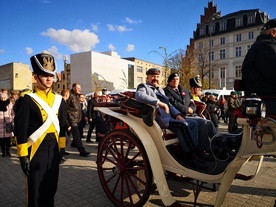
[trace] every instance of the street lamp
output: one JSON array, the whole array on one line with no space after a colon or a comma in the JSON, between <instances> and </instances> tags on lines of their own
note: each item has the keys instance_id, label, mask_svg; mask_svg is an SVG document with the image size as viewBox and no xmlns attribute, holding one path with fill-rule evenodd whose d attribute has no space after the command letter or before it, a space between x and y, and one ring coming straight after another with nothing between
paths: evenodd
<instances>
[{"instance_id":1,"label":"street lamp","mask_svg":"<svg viewBox=\"0 0 276 207\"><path fill-rule=\"evenodd\" d=\"M211 89L211 85L212 73L211 74L212 70L212 32L213 28L211 31L211 26L212 22L220 18L220 14L217 12L218 13L214 13L209 19L209 89Z\"/></svg>"}]
</instances>

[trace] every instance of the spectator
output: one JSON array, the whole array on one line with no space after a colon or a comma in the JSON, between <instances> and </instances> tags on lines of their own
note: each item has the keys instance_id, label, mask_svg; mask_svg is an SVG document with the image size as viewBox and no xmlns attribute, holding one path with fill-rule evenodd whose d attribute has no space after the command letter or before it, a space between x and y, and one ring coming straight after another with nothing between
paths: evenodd
<instances>
[{"instance_id":1,"label":"spectator","mask_svg":"<svg viewBox=\"0 0 276 207\"><path fill-rule=\"evenodd\" d=\"M41 206L54 207L54 198L57 190L59 173L59 165L61 156L65 147L65 133L66 111L66 104L60 95L53 92L52 89L53 82L56 81L57 74L57 70L54 57L45 51L40 54L35 55L30 58L35 80L37 81L37 86L34 90L23 93L16 103L15 116L14 122L15 124L14 132L17 139L17 150L22 170L26 176L27 188L27 202L26 206Z\"/></svg>"},{"instance_id":2,"label":"spectator","mask_svg":"<svg viewBox=\"0 0 276 207\"><path fill-rule=\"evenodd\" d=\"M228 128L228 132L231 133L237 130L237 115L234 113L236 108L237 109L240 106L239 101L237 97L237 92L233 91L231 91L230 96L227 101L227 103L228 109L227 114L229 118Z\"/></svg>"},{"instance_id":3,"label":"spectator","mask_svg":"<svg viewBox=\"0 0 276 207\"><path fill-rule=\"evenodd\" d=\"M69 131L70 133L71 128L67 118L66 119L66 128L65 132L66 140L66 148L70 140ZM67 101L70 95L70 90L66 89L64 89L61 91L61 95L66 103L66 101ZM69 155L70 153L66 151L65 150L63 155ZM63 156L61 162L67 161L66 160Z\"/></svg>"},{"instance_id":4,"label":"spectator","mask_svg":"<svg viewBox=\"0 0 276 207\"><path fill-rule=\"evenodd\" d=\"M79 97L79 95L81 91L81 85L78 83L73 83L72 88L70 92L70 95L67 101L67 107L68 121L71 127L71 132L73 137L73 141L71 145L72 146L76 146L80 154L80 156L87 157L90 153L91 152L87 152L83 146L81 138L81 135L78 126L80 122L82 117L80 100Z\"/></svg>"},{"instance_id":5,"label":"spectator","mask_svg":"<svg viewBox=\"0 0 276 207\"><path fill-rule=\"evenodd\" d=\"M1 89L0 96L0 143L1 147L2 157L8 156L9 157L11 156L10 152L11 138L13 135L11 130L13 125L14 115L13 104L8 97L8 93L7 89Z\"/></svg>"},{"instance_id":6,"label":"spectator","mask_svg":"<svg viewBox=\"0 0 276 207\"><path fill-rule=\"evenodd\" d=\"M94 111L94 107L97 102L98 94L99 93L94 93L96 94L92 94L91 97L88 102L87 116L88 118L89 127L87 135L86 142L90 143L92 142L91 137L93 131L96 125L96 115ZM96 137L96 141L98 141L97 138L97 134Z\"/></svg>"},{"instance_id":7,"label":"spectator","mask_svg":"<svg viewBox=\"0 0 276 207\"><path fill-rule=\"evenodd\" d=\"M186 120L191 119L197 121L198 125L199 148L203 151L209 151L210 149L210 143L209 138L211 138L218 133L217 132L217 131L213 124L210 120L204 119L200 117L195 113L196 109L196 106L188 90L179 85L179 83L180 79L178 73L174 73L169 76L167 81L168 83L166 87L164 89L165 93L169 99L170 103L179 111L183 114Z\"/></svg>"},{"instance_id":8,"label":"spectator","mask_svg":"<svg viewBox=\"0 0 276 207\"><path fill-rule=\"evenodd\" d=\"M183 156L183 160L188 166L199 169L206 169L207 167L202 160L197 157L196 153L198 142L198 135L197 131L198 127L197 122L193 120L188 121L183 118L181 113L177 109L171 105L167 96L166 97L163 89L159 88L159 79L160 71L159 69L151 68L146 73L147 77L146 79L146 83L142 83L138 85L135 97L137 101L151 105L156 106L161 119L162 120L157 120L158 122L175 133L179 140L180 145L184 153Z\"/></svg>"},{"instance_id":9,"label":"spectator","mask_svg":"<svg viewBox=\"0 0 276 207\"><path fill-rule=\"evenodd\" d=\"M256 93L257 95L261 96L262 100L266 103L266 108L267 114L276 114L276 86L275 82L276 72L275 67L276 69L276 19L272 19L266 23L261 30L260 34L257 38L255 42L251 47L245 57L243 62L242 69L242 78L245 94L246 96L252 93Z\"/></svg>"},{"instance_id":10,"label":"spectator","mask_svg":"<svg viewBox=\"0 0 276 207\"><path fill-rule=\"evenodd\" d=\"M209 98L206 103L207 105L207 109L210 115L211 120L216 128L218 128L218 115L217 117L218 111L217 113L218 108L216 99L214 95L210 95Z\"/></svg>"},{"instance_id":11,"label":"spectator","mask_svg":"<svg viewBox=\"0 0 276 207\"><path fill-rule=\"evenodd\" d=\"M11 101L13 105L13 109L15 110L15 106L16 108L15 104L17 100L19 97L19 91L16 90L12 90L11 93L10 97L10 101ZM11 139L11 144L12 146L16 146L16 142L13 132L10 134L12 134Z\"/></svg>"},{"instance_id":12,"label":"spectator","mask_svg":"<svg viewBox=\"0 0 276 207\"><path fill-rule=\"evenodd\" d=\"M83 135L83 131L85 127L88 120L87 115L87 103L86 98L84 94L79 94L79 96L81 107L81 120L78 125L81 137L81 138L85 138L84 133Z\"/></svg>"}]
</instances>

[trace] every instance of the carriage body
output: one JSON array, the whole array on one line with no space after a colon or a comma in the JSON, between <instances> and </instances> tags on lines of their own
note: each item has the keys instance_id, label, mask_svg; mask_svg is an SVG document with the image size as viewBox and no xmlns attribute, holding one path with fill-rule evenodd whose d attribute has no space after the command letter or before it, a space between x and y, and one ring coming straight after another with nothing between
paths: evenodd
<instances>
[{"instance_id":1,"label":"carriage body","mask_svg":"<svg viewBox=\"0 0 276 207\"><path fill-rule=\"evenodd\" d=\"M259 130L262 138L252 137L253 130L245 117L237 119L239 123L243 126L242 140L239 148L233 157L222 161L218 160L207 164L211 166L206 170L197 170L184 165L177 158L175 152L178 148L178 139L171 131L162 129L154 119L154 107L153 109L152 123L148 124L136 108L135 112L127 110L122 110L122 106L103 104L95 108L110 117L112 121L112 130L104 137L102 142L99 147L97 162L98 166L98 171L101 183L107 195L116 206L143 206L150 194L152 183L155 183L159 194L165 206L179 206L171 194L166 180L165 173L168 172L203 182L204 183L220 183L216 200L214 206L221 206L233 180L242 166L251 159L256 157L260 157L260 162L259 167L261 166L262 156L267 154L271 155L276 153L276 142L274 134L276 134L276 125L274 121L270 120L266 121L265 126L262 125L263 131ZM118 122L121 127L117 128ZM269 133L264 129L268 129Z\"/></svg>"}]
</instances>

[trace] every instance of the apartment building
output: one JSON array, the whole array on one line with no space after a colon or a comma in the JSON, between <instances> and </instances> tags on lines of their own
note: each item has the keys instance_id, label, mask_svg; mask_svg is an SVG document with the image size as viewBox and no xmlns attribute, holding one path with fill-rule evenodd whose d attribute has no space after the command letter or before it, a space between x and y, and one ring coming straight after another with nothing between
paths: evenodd
<instances>
[{"instance_id":1,"label":"apartment building","mask_svg":"<svg viewBox=\"0 0 276 207\"><path fill-rule=\"evenodd\" d=\"M164 74L164 72L165 68L163 66L147 61L143 60L133 57L125 57L127 58L122 58L133 62L134 62L134 65L133 72L130 72L134 78L132 82L130 80L129 85L130 87L128 88L136 88L140 83L144 83L146 80L146 71L151 68L156 68L160 69L161 73L160 75L162 80L162 74ZM161 85L165 86L165 82L162 81Z\"/></svg>"},{"instance_id":2,"label":"apartment building","mask_svg":"<svg viewBox=\"0 0 276 207\"><path fill-rule=\"evenodd\" d=\"M210 88L224 88L233 89L235 79L241 79L241 69L243 60L247 52L258 36L263 25L270 19L268 15L259 9L255 9L243 10L228 14L223 16L220 12L217 11L217 6L214 6L212 2L208 2L208 8L204 8L204 15L201 15L201 20L196 29L188 47L188 51L192 52L196 56L195 59L194 66L200 76L203 77L203 81L209 81L211 84ZM209 75L209 74L211 74L211 79Z\"/></svg>"},{"instance_id":3,"label":"apartment building","mask_svg":"<svg viewBox=\"0 0 276 207\"><path fill-rule=\"evenodd\" d=\"M26 89L32 89L32 72L30 69L29 65L18 62L14 62L3 65L0 66L0 88L7 88L9 91L14 90L18 90L20 91Z\"/></svg>"}]
</instances>

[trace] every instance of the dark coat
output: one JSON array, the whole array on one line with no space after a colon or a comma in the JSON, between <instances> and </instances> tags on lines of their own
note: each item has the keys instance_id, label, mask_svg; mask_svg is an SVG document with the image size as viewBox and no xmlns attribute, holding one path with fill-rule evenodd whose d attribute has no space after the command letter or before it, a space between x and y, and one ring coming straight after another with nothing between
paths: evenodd
<instances>
[{"instance_id":1,"label":"dark coat","mask_svg":"<svg viewBox=\"0 0 276 207\"><path fill-rule=\"evenodd\" d=\"M245 95L253 93L257 93L260 96L276 96L276 85L275 81L276 73L276 39L268 35L262 34L257 37L256 42L252 46L248 52L244 60L242 67L242 74L243 86L245 90Z\"/></svg>"},{"instance_id":2,"label":"dark coat","mask_svg":"<svg viewBox=\"0 0 276 207\"><path fill-rule=\"evenodd\" d=\"M66 100L67 106L67 113L68 121L70 124L70 126L77 126L80 121L81 121L82 117L81 106L78 94L73 90L71 90L70 93L70 95L67 101Z\"/></svg>"},{"instance_id":3,"label":"dark coat","mask_svg":"<svg viewBox=\"0 0 276 207\"><path fill-rule=\"evenodd\" d=\"M192 108L195 113L196 110L196 106L188 90L186 89L185 89L179 85L178 88L179 93L174 90L173 88L168 85L164 88L164 90L167 97L168 97L171 104L184 115L186 116L188 112L188 107Z\"/></svg>"}]
</instances>

